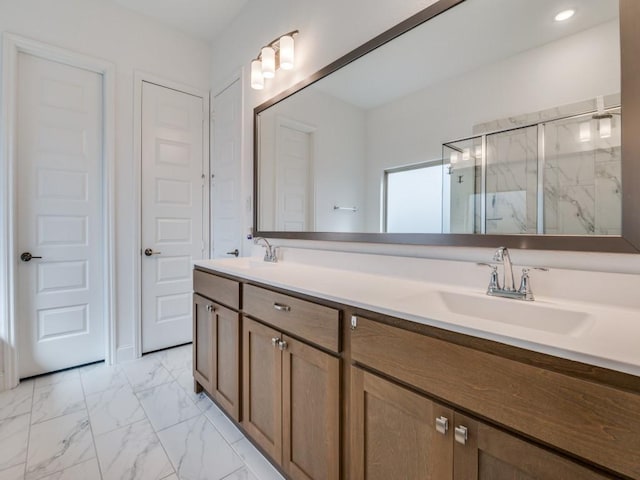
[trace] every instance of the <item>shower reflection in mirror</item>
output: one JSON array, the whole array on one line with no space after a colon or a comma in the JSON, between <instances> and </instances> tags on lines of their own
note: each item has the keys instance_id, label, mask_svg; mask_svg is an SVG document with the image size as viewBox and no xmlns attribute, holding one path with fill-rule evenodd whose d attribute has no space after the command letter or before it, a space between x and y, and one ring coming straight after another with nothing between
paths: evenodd
<instances>
[{"instance_id":1,"label":"shower reflection in mirror","mask_svg":"<svg viewBox=\"0 0 640 480\"><path fill-rule=\"evenodd\" d=\"M444 167L443 184L449 187L449 195L443 194L443 233L594 235L621 235L621 114L618 95L610 95L577 104L474 126L474 137L443 143L442 150Z\"/></svg>"}]
</instances>

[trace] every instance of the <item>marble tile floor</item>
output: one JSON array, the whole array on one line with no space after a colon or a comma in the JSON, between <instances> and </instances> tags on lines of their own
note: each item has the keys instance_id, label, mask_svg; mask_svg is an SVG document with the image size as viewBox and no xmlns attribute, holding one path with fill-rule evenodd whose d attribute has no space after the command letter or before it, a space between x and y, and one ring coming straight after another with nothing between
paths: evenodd
<instances>
[{"instance_id":1,"label":"marble tile floor","mask_svg":"<svg viewBox=\"0 0 640 480\"><path fill-rule=\"evenodd\" d=\"M24 381L14 390L0 392L0 480L282 480L281 476L206 395L193 393L192 351L189 345L154 353L127 364L110 367L100 363Z\"/></svg>"}]
</instances>

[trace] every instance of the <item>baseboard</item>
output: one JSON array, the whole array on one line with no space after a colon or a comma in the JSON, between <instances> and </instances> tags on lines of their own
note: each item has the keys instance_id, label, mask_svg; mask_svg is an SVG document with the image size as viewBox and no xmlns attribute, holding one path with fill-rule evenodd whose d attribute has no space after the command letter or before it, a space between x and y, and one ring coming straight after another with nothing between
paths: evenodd
<instances>
[{"instance_id":1,"label":"baseboard","mask_svg":"<svg viewBox=\"0 0 640 480\"><path fill-rule=\"evenodd\" d=\"M135 350L133 345L125 345L127 346L118 347L116 353L115 363L117 364L131 361L135 359Z\"/></svg>"}]
</instances>

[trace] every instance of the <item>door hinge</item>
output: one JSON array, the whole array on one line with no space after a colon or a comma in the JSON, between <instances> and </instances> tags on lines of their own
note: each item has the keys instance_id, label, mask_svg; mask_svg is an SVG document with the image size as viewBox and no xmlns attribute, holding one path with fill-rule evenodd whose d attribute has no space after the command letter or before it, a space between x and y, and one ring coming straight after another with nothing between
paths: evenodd
<instances>
[{"instance_id":1,"label":"door hinge","mask_svg":"<svg viewBox=\"0 0 640 480\"><path fill-rule=\"evenodd\" d=\"M355 330L357 327L357 317L356 315L352 315L351 318L351 330Z\"/></svg>"}]
</instances>

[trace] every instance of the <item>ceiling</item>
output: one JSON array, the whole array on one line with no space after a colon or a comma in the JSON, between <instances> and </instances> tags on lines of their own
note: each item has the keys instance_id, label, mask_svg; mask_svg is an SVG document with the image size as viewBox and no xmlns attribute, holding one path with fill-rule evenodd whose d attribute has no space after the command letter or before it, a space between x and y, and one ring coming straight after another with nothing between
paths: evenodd
<instances>
[{"instance_id":1,"label":"ceiling","mask_svg":"<svg viewBox=\"0 0 640 480\"><path fill-rule=\"evenodd\" d=\"M364 109L374 108L396 99L532 48L540 46L595 26L618 17L619 0L467 0L462 4L416 28L315 84L318 89ZM567 8L575 8L576 16L564 23L553 22L555 14Z\"/></svg>"},{"instance_id":2,"label":"ceiling","mask_svg":"<svg viewBox=\"0 0 640 480\"><path fill-rule=\"evenodd\" d=\"M210 41L214 39L236 16L249 0L188 0L188 3L183 0L111 0L124 7L152 18L191 35Z\"/></svg>"}]
</instances>

